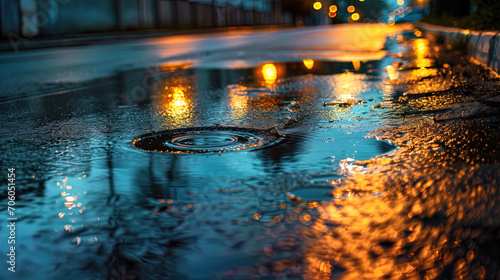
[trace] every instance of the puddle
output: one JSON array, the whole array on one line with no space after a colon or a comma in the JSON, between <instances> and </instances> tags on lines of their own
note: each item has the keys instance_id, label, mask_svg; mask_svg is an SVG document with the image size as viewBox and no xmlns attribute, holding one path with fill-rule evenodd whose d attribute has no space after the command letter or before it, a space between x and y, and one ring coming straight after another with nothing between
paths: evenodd
<instances>
[{"instance_id":1,"label":"puddle","mask_svg":"<svg viewBox=\"0 0 500 280\"><path fill-rule=\"evenodd\" d=\"M332 188L330 187L316 187L312 186L312 187L303 188L295 190L290 194L295 199L299 199L302 201L328 201L332 199Z\"/></svg>"},{"instance_id":2,"label":"puddle","mask_svg":"<svg viewBox=\"0 0 500 280\"><path fill-rule=\"evenodd\" d=\"M365 137L369 132L400 117L374 105L397 91L387 83L390 78L386 66L392 65L395 59L385 57L379 60L336 61L307 58L262 61L258 66L247 63L212 63L189 68L170 66L168 71L125 71L108 81L107 85L53 96L34 97L0 104L3 123L0 133L5 136L0 143L4 152L0 157L4 166L15 166L19 185L18 204L21 223L17 238L23 245L18 261L25 270L18 279L30 279L34 275L46 275L48 279L72 278L103 279L124 275L141 279L239 279L258 274L267 279L279 272L267 269L283 259L282 270L292 277L302 275L300 260L303 256L301 228L320 223L315 219L315 206L333 199L329 185L345 178L346 167L353 169L351 162L366 160L397 149L394 145ZM350 106L324 106L332 102L342 102ZM305 204L290 199L290 193L302 200ZM289 255L298 256L294 264Z\"/></svg>"},{"instance_id":3,"label":"puddle","mask_svg":"<svg viewBox=\"0 0 500 280\"><path fill-rule=\"evenodd\" d=\"M332 200L327 188L310 188L308 184L327 184L333 178L342 178L341 161L346 158L366 160L396 148L380 141L363 137L385 121L380 109L371 109L372 104L359 103L347 108L325 107L324 102L353 97L365 100L380 98L382 76L365 74L368 69L379 67L377 61L354 63L320 61L267 63L251 69L208 69L182 68L156 73L125 72L105 86L60 95L36 97L1 104L4 123L0 132L10 136L2 139L2 146L11 156L1 155L4 165L18 166L16 177L22 187L18 193L19 214L24 220L17 238L26 244L18 261L26 267L37 267L37 273L54 279L65 277L109 278L113 271L121 271L142 279L174 278L197 279L201 276L213 279L231 279L231 266L246 268L264 260L260 250L264 242L274 242L266 234L266 223L292 205L289 194L308 202ZM136 90L143 80L156 81L150 88ZM150 259L130 266L131 259ZM201 265L209 257L216 266ZM29 279L33 273L28 268L25 279ZM44 265L47 258L52 259L52 265ZM167 253L168 265L161 263Z\"/></svg>"}]
</instances>

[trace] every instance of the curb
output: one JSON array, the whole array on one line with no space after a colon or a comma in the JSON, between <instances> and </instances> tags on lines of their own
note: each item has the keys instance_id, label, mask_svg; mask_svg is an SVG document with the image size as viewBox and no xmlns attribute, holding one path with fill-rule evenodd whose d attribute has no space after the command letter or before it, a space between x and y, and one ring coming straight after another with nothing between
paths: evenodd
<instances>
[{"instance_id":1,"label":"curb","mask_svg":"<svg viewBox=\"0 0 500 280\"><path fill-rule=\"evenodd\" d=\"M417 25L428 33L436 37L441 36L445 38L445 45L450 48L453 46L465 46L467 55L490 68L497 73L500 73L500 31L472 31L465 29L445 27L423 23L417 23Z\"/></svg>"}]
</instances>

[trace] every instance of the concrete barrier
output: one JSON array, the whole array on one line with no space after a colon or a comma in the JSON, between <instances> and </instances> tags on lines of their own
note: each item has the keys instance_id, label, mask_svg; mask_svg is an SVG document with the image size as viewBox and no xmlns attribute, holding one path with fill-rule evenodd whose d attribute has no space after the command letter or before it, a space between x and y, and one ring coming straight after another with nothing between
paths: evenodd
<instances>
[{"instance_id":1,"label":"concrete barrier","mask_svg":"<svg viewBox=\"0 0 500 280\"><path fill-rule=\"evenodd\" d=\"M474 57L476 50L476 46L481 35L481 33L476 31L472 31L469 36L469 40L467 44L467 53L472 57Z\"/></svg>"},{"instance_id":2,"label":"concrete barrier","mask_svg":"<svg viewBox=\"0 0 500 280\"><path fill-rule=\"evenodd\" d=\"M187 1L176 1L177 3L176 16L177 14L177 21L176 23L178 27L183 28L190 28L192 24L191 16L190 3Z\"/></svg>"},{"instance_id":3,"label":"concrete barrier","mask_svg":"<svg viewBox=\"0 0 500 280\"><path fill-rule=\"evenodd\" d=\"M500 33L497 33L494 38L494 40L492 46L492 50L491 52L492 56L490 61L490 65L489 65L492 69L498 73L500 73Z\"/></svg>"},{"instance_id":4,"label":"concrete barrier","mask_svg":"<svg viewBox=\"0 0 500 280\"><path fill-rule=\"evenodd\" d=\"M247 25L252 25L256 24L254 22L254 12L252 11L244 11L244 16L245 16L244 20L244 24Z\"/></svg>"},{"instance_id":5,"label":"concrete barrier","mask_svg":"<svg viewBox=\"0 0 500 280\"><path fill-rule=\"evenodd\" d=\"M241 5L234 6L228 1L157 0L111 0L107 1L97 0L74 1L62 0L39 1L35 0L0 0L0 40L6 40L11 33L18 37L26 37L30 39L37 36L54 35L62 35L82 33L122 31L127 30L178 28L186 29L195 28L205 29L217 27L286 24L294 23L290 14L282 14L275 11L279 16L273 15L272 9L261 6L252 6L247 3L254 3L250 1L241 1ZM273 0L262 0L271 3Z\"/></svg>"},{"instance_id":6,"label":"concrete barrier","mask_svg":"<svg viewBox=\"0 0 500 280\"><path fill-rule=\"evenodd\" d=\"M478 40L476 44L474 56L473 57L480 62L489 65L490 59L489 60L490 55L490 51L491 41L494 38L495 34L490 32L483 32L485 33L481 33L481 35Z\"/></svg>"},{"instance_id":7,"label":"concrete barrier","mask_svg":"<svg viewBox=\"0 0 500 280\"><path fill-rule=\"evenodd\" d=\"M45 22L39 25L40 34L45 35L71 34L76 33L92 32L107 31L116 29L116 18L108 15L114 15L115 9L113 2L109 1L91 0L86 1L69 1L64 5L59 5L53 17L48 16ZM138 16L129 21L131 22L138 23ZM129 13L124 13L123 18L128 17ZM129 2L125 1L122 1L124 5Z\"/></svg>"},{"instance_id":8,"label":"concrete barrier","mask_svg":"<svg viewBox=\"0 0 500 280\"><path fill-rule=\"evenodd\" d=\"M208 28L212 27L213 23L212 16L211 6L206 4L200 3L192 3L192 15L194 23L193 27L198 28Z\"/></svg>"},{"instance_id":9,"label":"concrete barrier","mask_svg":"<svg viewBox=\"0 0 500 280\"><path fill-rule=\"evenodd\" d=\"M159 20L158 18L159 27L162 28L171 28L175 26L174 4L172 1L165 0L162 0L158 1L158 14Z\"/></svg>"},{"instance_id":10,"label":"concrete barrier","mask_svg":"<svg viewBox=\"0 0 500 280\"><path fill-rule=\"evenodd\" d=\"M21 14L20 10L20 6L17 0L2 0L0 3L0 34L6 37L10 33L14 33L19 34L21 30L20 29L21 26L20 21L21 21L20 14Z\"/></svg>"},{"instance_id":11,"label":"concrete barrier","mask_svg":"<svg viewBox=\"0 0 500 280\"><path fill-rule=\"evenodd\" d=\"M500 73L500 32L482 31L473 31L456 28L451 28L432 25L423 23L419 23L418 26L430 34L437 36L443 36L445 40L444 40L447 47L457 47L461 48L464 47L467 55L473 58L498 73Z\"/></svg>"}]
</instances>

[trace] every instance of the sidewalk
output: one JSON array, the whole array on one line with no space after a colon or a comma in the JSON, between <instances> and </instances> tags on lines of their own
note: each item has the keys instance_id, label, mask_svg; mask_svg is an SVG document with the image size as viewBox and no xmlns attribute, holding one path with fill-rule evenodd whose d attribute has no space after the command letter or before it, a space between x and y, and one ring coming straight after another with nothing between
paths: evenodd
<instances>
[{"instance_id":1,"label":"sidewalk","mask_svg":"<svg viewBox=\"0 0 500 280\"><path fill-rule=\"evenodd\" d=\"M473 31L465 29L456 28L433 25L419 22L415 24L437 38L444 38L444 44L450 49L454 48L463 49L468 56L485 65L497 73L500 73L500 31Z\"/></svg>"}]
</instances>

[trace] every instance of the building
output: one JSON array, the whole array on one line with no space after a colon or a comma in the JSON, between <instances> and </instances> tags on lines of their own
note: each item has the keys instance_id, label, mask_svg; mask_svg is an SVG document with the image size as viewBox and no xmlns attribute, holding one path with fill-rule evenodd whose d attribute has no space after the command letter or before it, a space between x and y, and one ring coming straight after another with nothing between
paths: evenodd
<instances>
[{"instance_id":1,"label":"building","mask_svg":"<svg viewBox=\"0 0 500 280\"><path fill-rule=\"evenodd\" d=\"M281 14L280 1L274 0L1 0L0 5L0 28L2 37L21 36L25 38L30 38L40 36L63 35L85 33L122 31L126 30L210 28L232 26L268 25L273 24L287 24Z\"/></svg>"}]
</instances>

